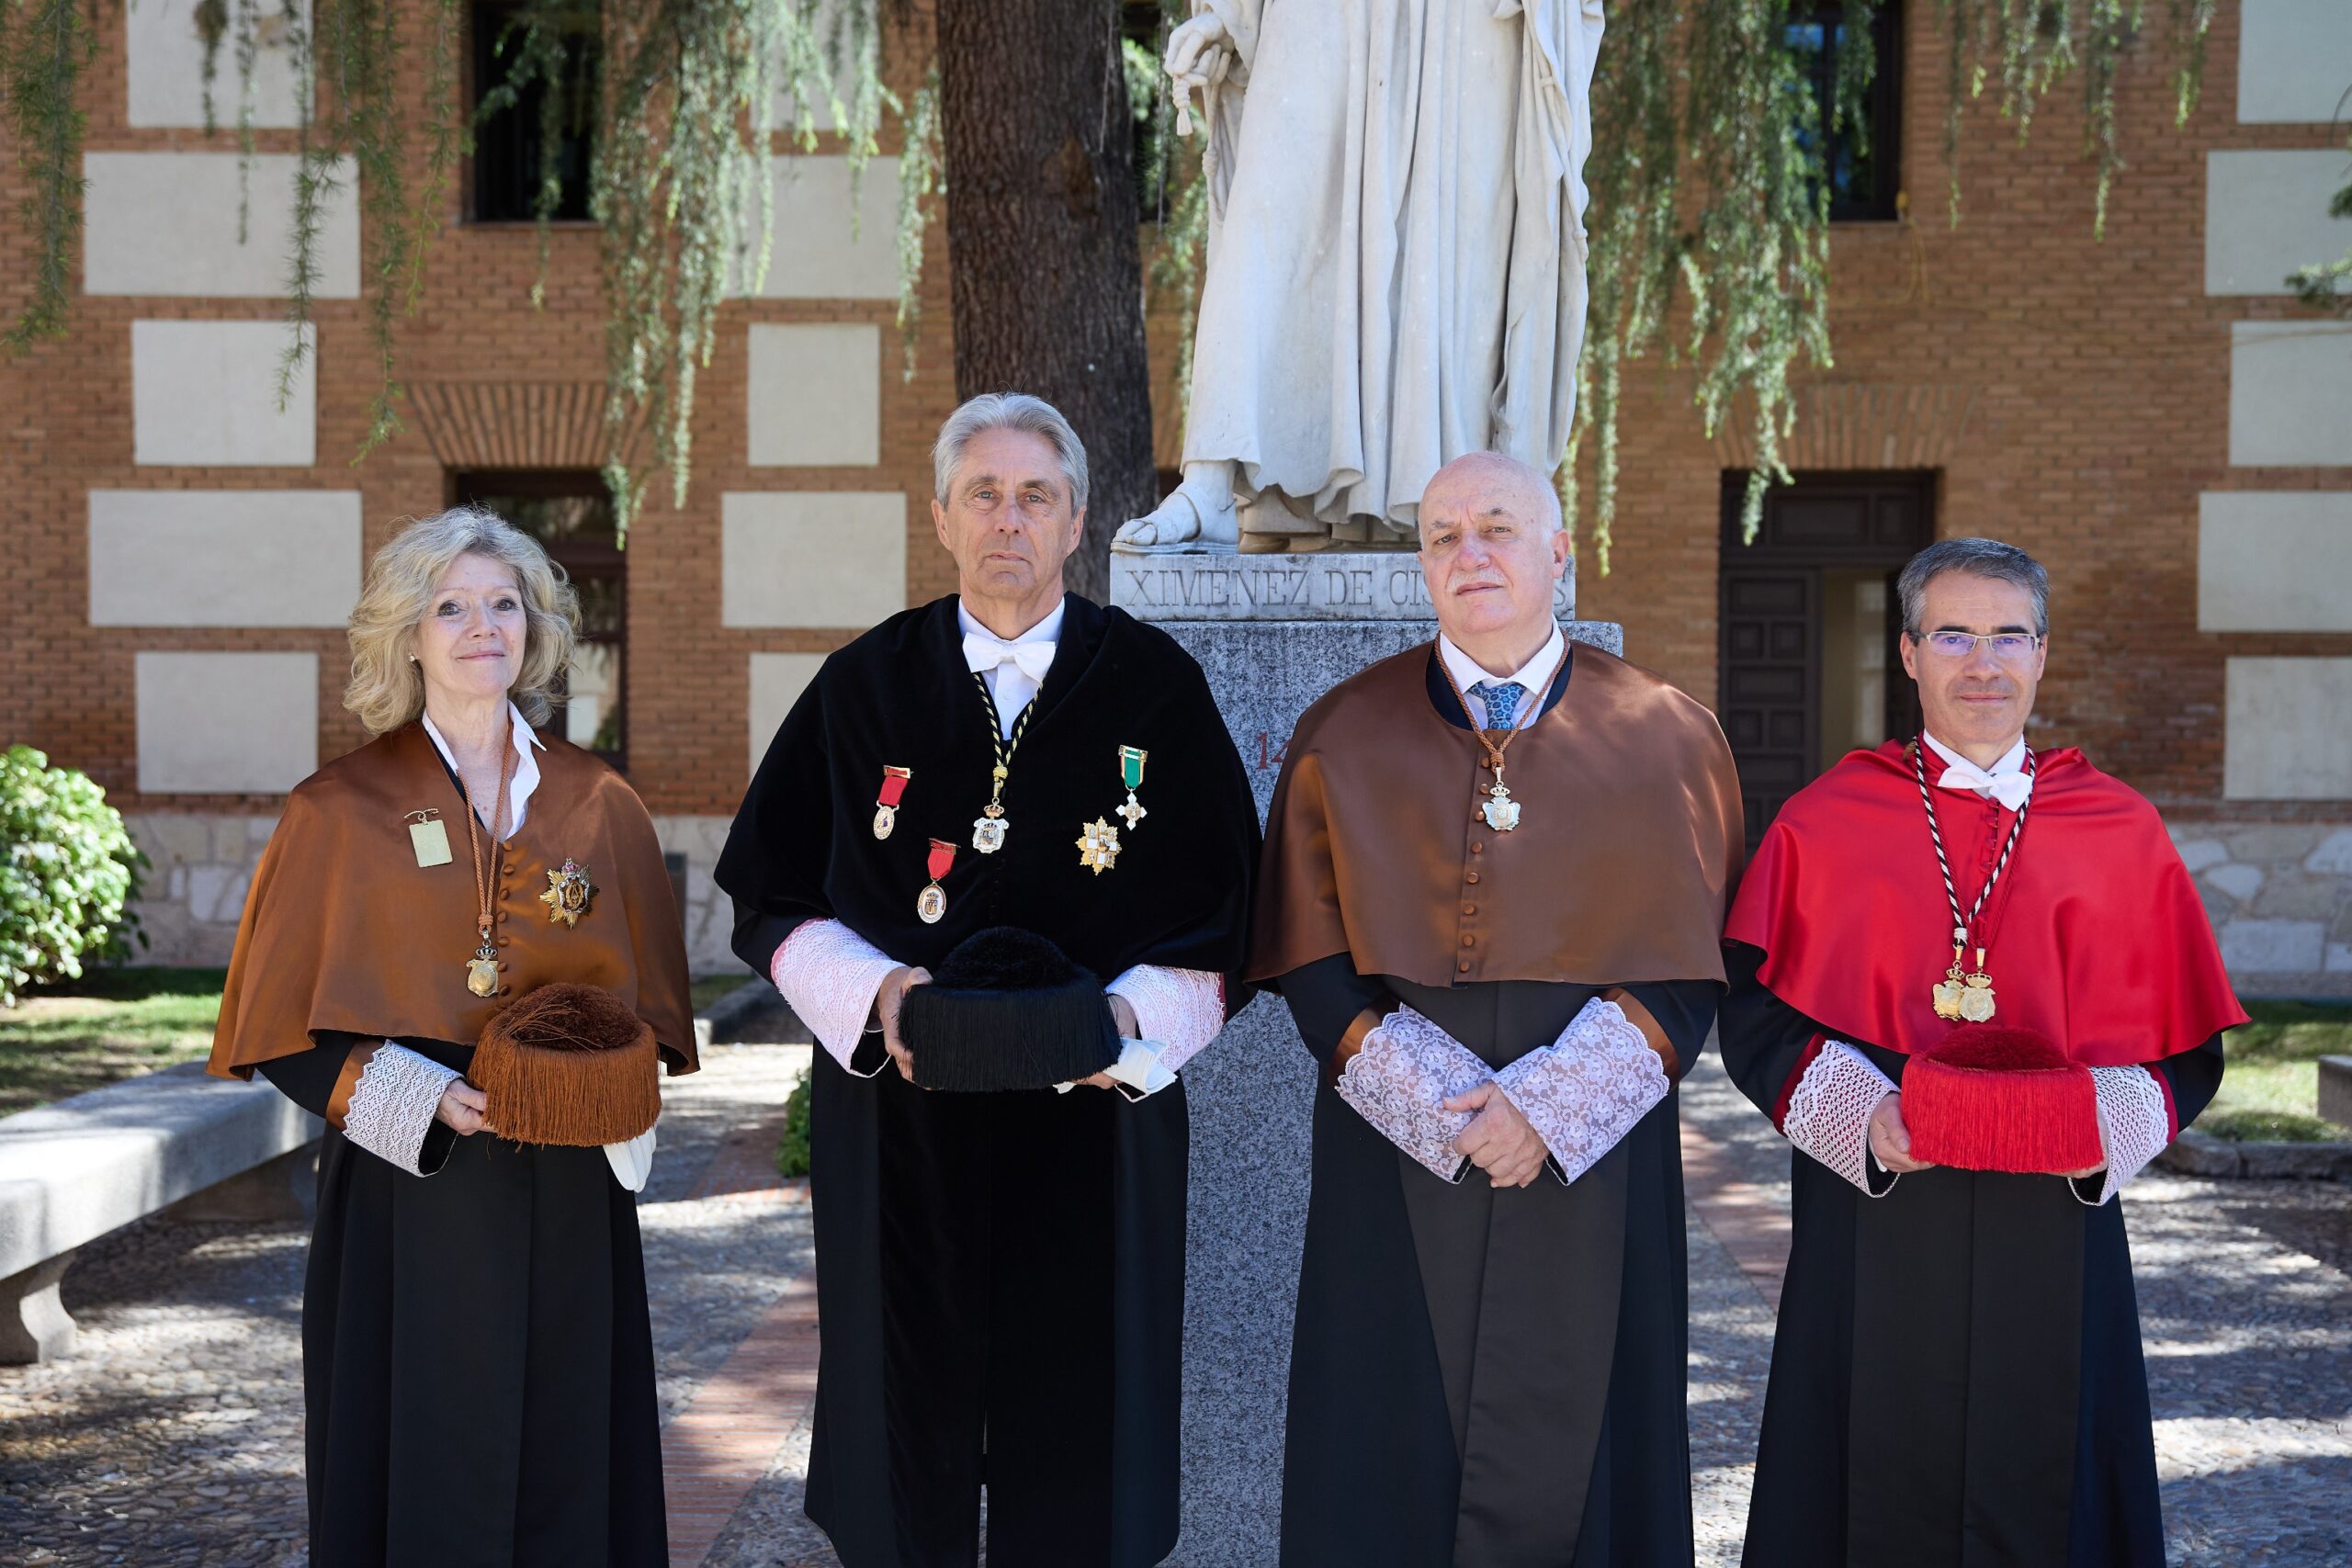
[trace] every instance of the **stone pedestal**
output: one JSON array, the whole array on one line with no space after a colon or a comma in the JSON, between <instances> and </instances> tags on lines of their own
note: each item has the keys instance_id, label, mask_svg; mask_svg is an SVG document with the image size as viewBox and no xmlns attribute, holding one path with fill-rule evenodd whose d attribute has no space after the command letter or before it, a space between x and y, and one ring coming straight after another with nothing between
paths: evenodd
<instances>
[{"instance_id":1,"label":"stone pedestal","mask_svg":"<svg viewBox=\"0 0 2352 1568\"><path fill-rule=\"evenodd\" d=\"M1279 998L1259 997L1183 1072L1191 1117L1183 1424L1183 1529L1173 1562L1186 1568L1271 1568L1276 1558L1288 1359L1308 1186L1309 1116L1317 1070ZM1201 663L1249 773L1262 817L1298 715L1336 683L1380 659L1428 642L1436 633L1416 558L1406 553L1332 552L1305 556L1112 556L1113 603L1171 634ZM1571 638L1621 652L1623 630L1612 624L1573 622L1572 580L1563 582L1555 607Z\"/></svg>"}]
</instances>

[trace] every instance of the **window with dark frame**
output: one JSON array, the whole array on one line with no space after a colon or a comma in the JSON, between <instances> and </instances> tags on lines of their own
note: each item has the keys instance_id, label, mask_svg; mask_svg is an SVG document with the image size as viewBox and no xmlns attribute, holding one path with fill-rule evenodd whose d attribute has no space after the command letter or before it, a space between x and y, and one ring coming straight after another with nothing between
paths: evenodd
<instances>
[{"instance_id":1,"label":"window with dark frame","mask_svg":"<svg viewBox=\"0 0 2352 1568\"><path fill-rule=\"evenodd\" d=\"M1902 186L1900 146L1903 28L1901 0L1884 0L1874 11L1871 28L1876 66L1862 105L1848 107L1847 123L1838 123L1838 57L1844 32L1845 6L1798 0L1792 6L1785 36L1817 105L1825 175L1829 185L1829 220L1834 222L1895 220Z\"/></svg>"},{"instance_id":2,"label":"window with dark frame","mask_svg":"<svg viewBox=\"0 0 2352 1568\"><path fill-rule=\"evenodd\" d=\"M579 597L582 617L571 669L559 684L553 729L622 771L627 767L627 559L620 547L608 491L596 470L461 471L452 478L453 502L484 507L534 536L565 572Z\"/></svg>"},{"instance_id":3,"label":"window with dark frame","mask_svg":"<svg viewBox=\"0 0 2352 1568\"><path fill-rule=\"evenodd\" d=\"M510 28L519 11L513 0L478 0L469 7L469 77L466 106L473 126L474 148L468 184L469 221L480 223L536 221L543 169L542 117L549 99L550 83L535 77L518 90L514 100L482 118L483 100L508 80L525 39L521 30ZM592 3L580 6L564 28L560 62L556 64L561 120L556 152L560 194L550 218L559 221L587 221L591 219L589 180L600 39L597 6Z\"/></svg>"}]
</instances>

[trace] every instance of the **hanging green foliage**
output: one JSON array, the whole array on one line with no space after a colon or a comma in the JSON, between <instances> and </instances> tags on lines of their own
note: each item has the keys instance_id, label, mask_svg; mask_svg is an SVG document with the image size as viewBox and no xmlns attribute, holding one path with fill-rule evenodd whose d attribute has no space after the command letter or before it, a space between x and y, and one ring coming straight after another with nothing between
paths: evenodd
<instances>
[{"instance_id":1,"label":"hanging green foliage","mask_svg":"<svg viewBox=\"0 0 2352 1568\"><path fill-rule=\"evenodd\" d=\"M2352 317L2352 248L2333 261L2306 265L2289 276L2285 281L2303 303L2335 315ZM2347 168L2346 183L2333 195L2328 209L2330 216L2340 220L2352 219L2352 168ZM2346 153L2352 156L2352 130L2346 133Z\"/></svg>"},{"instance_id":2,"label":"hanging green foliage","mask_svg":"<svg viewBox=\"0 0 2352 1568\"><path fill-rule=\"evenodd\" d=\"M521 0L499 44L506 76L484 96L482 114L512 109L537 85L542 185L534 200L543 248L561 192L556 146L593 98L590 210L602 228L613 491L623 528L639 512L650 468L667 468L675 502L686 499L695 379L710 359L720 301L762 286L775 200L767 164L777 130L813 150L821 118L862 172L886 114L902 122L899 320L911 375L925 230L944 183L935 74L903 106L879 78L881 27L910 20L908 0L660 0L607 8L592 0ZM1852 115L1872 76L1871 20L1889 0L1845 0L1829 104L1796 61L1791 0L1620 0L1611 6L1594 94L1588 323L1570 461L1561 478L1574 513L1589 509L1605 571L1614 515L1624 366L1649 358L1690 368L1702 423L1746 419L1756 460L1744 513L1751 532L1793 423L1792 374L1830 365L1826 135L1865 132ZM458 100L465 20L454 0L202 0L209 120L220 50L234 52L239 145L251 153L253 73L265 28L292 52L302 106L288 294L296 333L283 371L289 381L307 352L322 219L356 181L368 243L366 314L379 370L362 453L399 429L395 324L414 302L469 125ZM1947 42L1949 221L1960 221L1960 133L1968 107L1984 98L2025 137L2040 102L2079 71L2099 231L2121 158L2115 103L2150 0L1935 0L1931 12ZM96 48L87 0L0 0L0 75L31 189L25 209L37 255L32 295L4 340L12 348L63 332L79 209L80 81ZM1207 220L1199 142L1178 143L1152 47L1126 52L1131 98L1151 117L1145 170L1159 222L1145 253L1146 278L1182 315L1185 387ZM2163 0L2177 118L2194 108L2215 0ZM2338 310L2350 259L2297 275L2312 302ZM1191 10L1185 0L1160 0L1161 35ZM1593 486L1589 503L1574 488L1589 446ZM639 426L650 432L650 455L622 438ZM775 124L779 99L792 103L790 126Z\"/></svg>"}]
</instances>

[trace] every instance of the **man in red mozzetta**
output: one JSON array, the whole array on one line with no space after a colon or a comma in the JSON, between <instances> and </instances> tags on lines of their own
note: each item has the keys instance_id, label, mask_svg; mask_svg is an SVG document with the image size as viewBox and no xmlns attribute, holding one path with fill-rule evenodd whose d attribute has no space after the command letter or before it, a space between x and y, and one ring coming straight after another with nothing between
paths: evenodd
<instances>
[{"instance_id":1,"label":"man in red mozzetta","mask_svg":"<svg viewBox=\"0 0 2352 1568\"><path fill-rule=\"evenodd\" d=\"M2025 551L1988 539L1951 539L1915 557L1899 578L1903 663L1918 685L1925 732L1849 756L1790 802L1765 833L1726 925L1731 989L1720 1013L1724 1057L1730 1074L1792 1143L1793 1242L1780 1311L1746 1550L1747 1565L2071 1568L2165 1562L2150 1416L2125 1226L2115 1195L2210 1100L2222 1076L2221 1032L2243 1021L2199 901L2153 806L2071 748L2039 752L2023 739L2048 652L2047 574Z\"/></svg>"}]
</instances>

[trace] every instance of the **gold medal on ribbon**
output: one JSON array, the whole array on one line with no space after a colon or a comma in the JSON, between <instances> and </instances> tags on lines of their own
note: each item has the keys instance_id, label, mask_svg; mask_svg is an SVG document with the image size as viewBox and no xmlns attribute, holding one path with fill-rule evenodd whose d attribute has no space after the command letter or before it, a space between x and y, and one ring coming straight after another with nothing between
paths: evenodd
<instances>
[{"instance_id":1,"label":"gold medal on ribbon","mask_svg":"<svg viewBox=\"0 0 2352 1568\"><path fill-rule=\"evenodd\" d=\"M876 840L888 840L894 827L896 813L911 775L910 768L886 765L878 790L876 811L872 822L872 834Z\"/></svg>"},{"instance_id":2,"label":"gold medal on ribbon","mask_svg":"<svg viewBox=\"0 0 2352 1568\"><path fill-rule=\"evenodd\" d=\"M932 839L930 843L926 870L930 880L917 898L917 914L926 924L934 924L944 918L946 908L946 897L941 882L951 868L958 847L943 840Z\"/></svg>"}]
</instances>

